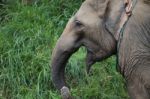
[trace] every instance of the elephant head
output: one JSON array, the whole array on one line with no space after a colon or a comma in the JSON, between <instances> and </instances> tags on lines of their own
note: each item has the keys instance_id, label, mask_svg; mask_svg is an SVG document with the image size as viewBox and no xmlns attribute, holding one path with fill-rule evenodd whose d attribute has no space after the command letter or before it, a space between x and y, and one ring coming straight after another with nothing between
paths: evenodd
<instances>
[{"instance_id":1,"label":"elephant head","mask_svg":"<svg viewBox=\"0 0 150 99\"><path fill-rule=\"evenodd\" d=\"M116 44L117 46L116 40L114 37L113 28L117 22L117 19L119 15L120 17L120 12L121 6L119 6L111 8L111 5L118 3L118 5L119 5L123 4L121 0L86 0L81 6L80 8L74 16L70 19L65 28L56 45L52 54L52 79L57 89L62 90L66 88L67 91L68 89L66 86L64 74L65 70L65 66L67 62L71 55L75 53L81 46L85 46L87 50L87 55L86 59L87 71L89 71L91 64L92 66L95 62L100 61L116 53ZM67 95L70 92L66 91Z\"/></svg>"}]
</instances>

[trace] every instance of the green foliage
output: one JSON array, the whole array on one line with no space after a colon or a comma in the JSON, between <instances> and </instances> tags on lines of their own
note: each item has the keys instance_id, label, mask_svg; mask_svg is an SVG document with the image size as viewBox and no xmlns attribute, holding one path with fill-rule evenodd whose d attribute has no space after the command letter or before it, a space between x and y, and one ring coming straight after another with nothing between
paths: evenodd
<instances>
[{"instance_id":1,"label":"green foliage","mask_svg":"<svg viewBox=\"0 0 150 99\"><path fill-rule=\"evenodd\" d=\"M51 80L51 68L50 64L52 49L54 48L56 41L59 37L63 30L67 21L77 10L81 4L82 0L35 0L36 2L30 5L25 5L18 1L20 0L6 0L9 2L6 4L1 6L0 11L0 65L0 99L60 99L60 94L55 88ZM85 55L85 49L81 48L69 61L67 65L66 72L66 78L68 83L71 87L71 91L73 95L77 99L127 99L128 97L126 92L124 88L124 82L122 78L116 71L115 61L115 57L112 57L105 61L96 64L92 67L92 71L90 75L86 74L84 61Z\"/></svg>"}]
</instances>

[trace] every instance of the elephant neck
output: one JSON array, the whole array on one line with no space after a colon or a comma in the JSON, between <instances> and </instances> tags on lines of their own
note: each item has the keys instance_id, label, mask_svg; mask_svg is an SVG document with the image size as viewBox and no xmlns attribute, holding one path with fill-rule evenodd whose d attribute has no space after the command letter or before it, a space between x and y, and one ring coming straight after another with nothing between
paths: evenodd
<instances>
[{"instance_id":1,"label":"elephant neck","mask_svg":"<svg viewBox=\"0 0 150 99\"><path fill-rule=\"evenodd\" d=\"M126 77L128 77L129 76L131 72L128 71L132 71L132 69L138 66L144 65L146 66L148 65L149 67L150 62L147 60L150 60L150 24L150 16L149 12L150 8L149 4L147 4L141 1L139 1L136 6L136 7L133 11L133 16L131 16L126 26L125 30L123 34L122 39L119 39L118 42L119 45L117 53L117 66L119 71Z\"/></svg>"}]
</instances>

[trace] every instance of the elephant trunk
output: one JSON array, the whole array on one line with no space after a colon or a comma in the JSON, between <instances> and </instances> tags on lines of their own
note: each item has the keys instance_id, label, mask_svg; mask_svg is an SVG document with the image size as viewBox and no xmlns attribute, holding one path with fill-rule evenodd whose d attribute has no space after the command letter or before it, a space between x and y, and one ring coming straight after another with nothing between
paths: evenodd
<instances>
[{"instance_id":1,"label":"elephant trunk","mask_svg":"<svg viewBox=\"0 0 150 99\"><path fill-rule=\"evenodd\" d=\"M55 48L54 49L52 57L52 63L51 61L52 65L51 63L52 67L52 78L54 85L55 83L56 88L60 90L62 95L63 99L72 99L67 97L71 97L70 96L69 88L67 86L66 88L65 75L64 77L65 72L65 68L66 64L70 57L74 52L78 50L79 47L75 47L72 40L70 40L70 37L68 41L67 39L69 38L61 37L57 43Z\"/></svg>"},{"instance_id":2,"label":"elephant trunk","mask_svg":"<svg viewBox=\"0 0 150 99\"><path fill-rule=\"evenodd\" d=\"M52 79L56 87L56 88L60 90L63 86L66 86L64 74L65 70L65 68L67 61L69 58L71 54L72 53L67 52L63 52L58 49L56 49L56 53L52 58Z\"/></svg>"}]
</instances>

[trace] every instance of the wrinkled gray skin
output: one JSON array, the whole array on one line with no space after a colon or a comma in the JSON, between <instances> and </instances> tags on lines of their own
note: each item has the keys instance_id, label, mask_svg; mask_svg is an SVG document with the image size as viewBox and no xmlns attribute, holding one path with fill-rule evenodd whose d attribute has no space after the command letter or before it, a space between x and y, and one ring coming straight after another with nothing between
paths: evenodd
<instances>
[{"instance_id":1,"label":"wrinkled gray skin","mask_svg":"<svg viewBox=\"0 0 150 99\"><path fill-rule=\"evenodd\" d=\"M78 11L69 21L64 31L59 39L53 52L52 59L52 78L55 85L57 89L61 90L61 93L64 99L70 99L70 95L69 90L65 82L64 72L66 64L71 55L75 53L81 46L85 46L87 50L87 57L86 59L87 71L89 71L90 67L96 62L107 58L116 53L118 57L117 62L118 63L117 67L120 72L124 77L126 79L126 83L128 90L131 99L150 99L150 0L136 0L138 1L133 11L133 15L130 18L123 33L122 39L117 40L114 38L116 34L117 26L119 19L124 8L124 4L123 0L85 0ZM118 51L117 46L118 42L121 42Z\"/></svg>"}]
</instances>

